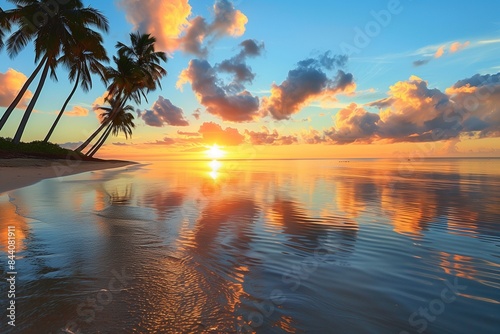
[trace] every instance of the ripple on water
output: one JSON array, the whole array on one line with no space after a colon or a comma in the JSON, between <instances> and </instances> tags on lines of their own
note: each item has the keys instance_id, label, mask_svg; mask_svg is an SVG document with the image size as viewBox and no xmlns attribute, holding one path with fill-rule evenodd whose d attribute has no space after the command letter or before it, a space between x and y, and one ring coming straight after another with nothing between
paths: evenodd
<instances>
[{"instance_id":1,"label":"ripple on water","mask_svg":"<svg viewBox=\"0 0 500 334\"><path fill-rule=\"evenodd\" d=\"M226 170L213 180L201 167L179 162L148 166L148 171L136 170L84 174L64 182L48 181L17 191L12 201L0 201L0 213L14 223L22 236L19 269L23 293L19 306L29 321L20 319L19 328L26 331L56 332L71 320L76 320L83 332L135 333L162 332L240 332L246 326L262 333L329 332L356 333L416 332L421 328L409 322L410 316L439 299L447 284L465 286L427 328L426 332L447 333L495 333L500 325L497 312L500 299L500 269L498 252L500 243L499 174L491 169L481 172L481 164L467 165L457 161L413 163L413 174L402 176L396 163L361 160L341 165L329 161L241 162L237 172ZM107 288L116 273L126 273L127 281L89 324L77 315L78 305Z\"/></svg>"}]
</instances>

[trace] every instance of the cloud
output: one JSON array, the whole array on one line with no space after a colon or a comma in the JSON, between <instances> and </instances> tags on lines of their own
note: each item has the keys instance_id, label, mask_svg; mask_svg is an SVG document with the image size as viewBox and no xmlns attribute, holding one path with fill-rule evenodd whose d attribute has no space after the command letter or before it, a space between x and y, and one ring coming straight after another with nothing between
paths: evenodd
<instances>
[{"instance_id":1,"label":"cloud","mask_svg":"<svg viewBox=\"0 0 500 334\"><path fill-rule=\"evenodd\" d=\"M157 140L154 142L147 143L147 144L152 145L163 145L168 146L176 144L177 142L175 139L167 137L164 137L163 140Z\"/></svg>"},{"instance_id":2,"label":"cloud","mask_svg":"<svg viewBox=\"0 0 500 334\"><path fill-rule=\"evenodd\" d=\"M74 106L72 110L68 111L67 111L63 114L67 116L78 117L83 117L88 116L89 112L89 110L80 106Z\"/></svg>"},{"instance_id":3,"label":"cloud","mask_svg":"<svg viewBox=\"0 0 500 334\"><path fill-rule=\"evenodd\" d=\"M476 88L481 87L494 87L500 84L500 73L495 74L489 74L483 75L477 74L469 78L457 81L450 89L458 89L466 87L471 87ZM474 89L467 92L473 92L476 90ZM490 90L494 91L493 88Z\"/></svg>"},{"instance_id":4,"label":"cloud","mask_svg":"<svg viewBox=\"0 0 500 334\"><path fill-rule=\"evenodd\" d=\"M150 33L157 38L157 47L162 50L171 53L180 49L186 52L194 54L200 57L206 57L208 53L208 47L204 44L212 44L215 40L224 36L240 37L245 32L248 19L241 11L237 10L229 0L216 0L213 6L213 21L208 23L206 19L200 16L189 19L192 9L188 0L147 0L143 1L131 0L120 0L119 5L126 13L127 20L134 25L134 30Z\"/></svg>"},{"instance_id":5,"label":"cloud","mask_svg":"<svg viewBox=\"0 0 500 334\"><path fill-rule=\"evenodd\" d=\"M495 44L500 43L500 39L491 39L487 40L482 40L476 43L481 44Z\"/></svg>"},{"instance_id":6,"label":"cloud","mask_svg":"<svg viewBox=\"0 0 500 334\"><path fill-rule=\"evenodd\" d=\"M292 115L298 112L309 103L315 100L334 100L336 94L343 92L351 92L355 90L355 85L352 74L339 70L333 78L329 78L325 70L331 71L336 67L343 67L347 61L347 56L331 56L329 52L326 53L316 58L311 58L300 61L295 69L289 71L287 78L279 85L273 84L271 88L271 96L263 98L262 107L263 114L270 114L273 118L278 120L287 119Z\"/></svg>"},{"instance_id":7,"label":"cloud","mask_svg":"<svg viewBox=\"0 0 500 334\"><path fill-rule=\"evenodd\" d=\"M245 31L245 26L248 22L248 18L240 11L235 9L233 5L230 1L226 0L217 0L213 6L215 17L215 21L210 25L210 30L214 32L218 35L224 35L226 34L237 37L243 35Z\"/></svg>"},{"instance_id":8,"label":"cloud","mask_svg":"<svg viewBox=\"0 0 500 334\"><path fill-rule=\"evenodd\" d=\"M249 39L247 39L240 43L240 45L242 49L237 57L239 58L260 56L262 53L265 47L264 43L260 43L255 40Z\"/></svg>"},{"instance_id":9,"label":"cloud","mask_svg":"<svg viewBox=\"0 0 500 334\"><path fill-rule=\"evenodd\" d=\"M447 140L444 145L442 149L442 152L447 155L459 153L458 147L457 146L461 141L461 139L459 138L452 138L454 139Z\"/></svg>"},{"instance_id":10,"label":"cloud","mask_svg":"<svg viewBox=\"0 0 500 334\"><path fill-rule=\"evenodd\" d=\"M303 131L301 135L302 138L305 143L310 144L315 144L324 143L328 140L325 137L324 133L321 133L320 131L311 128L307 131Z\"/></svg>"},{"instance_id":11,"label":"cloud","mask_svg":"<svg viewBox=\"0 0 500 334\"><path fill-rule=\"evenodd\" d=\"M175 137L165 137L161 140L157 140L153 142L148 142L144 143L145 145L166 146L171 146L182 147L184 148L193 146L198 147L204 144L203 139L200 134L196 133L197 136ZM206 148L203 149L206 150Z\"/></svg>"},{"instance_id":12,"label":"cloud","mask_svg":"<svg viewBox=\"0 0 500 334\"><path fill-rule=\"evenodd\" d=\"M27 78L24 74L13 69L9 68L5 73L0 73L0 106L4 107L8 107L16 97L18 93L21 89L24 84L27 80ZM24 96L18 105L18 108L26 108L29 101L33 95L31 91L27 90Z\"/></svg>"},{"instance_id":13,"label":"cloud","mask_svg":"<svg viewBox=\"0 0 500 334\"><path fill-rule=\"evenodd\" d=\"M271 133L267 127L264 126L260 129L263 131L253 131L245 130L245 134L249 139L250 143L253 145L290 145L298 142L297 137L292 135L286 136L280 136L275 128Z\"/></svg>"},{"instance_id":14,"label":"cloud","mask_svg":"<svg viewBox=\"0 0 500 334\"><path fill-rule=\"evenodd\" d=\"M101 121L102 119L101 115L102 115L104 111L101 109L99 108L106 105L107 104L106 99L109 93L106 91L100 96L95 99L91 105L91 107L95 114L98 120Z\"/></svg>"},{"instance_id":15,"label":"cloud","mask_svg":"<svg viewBox=\"0 0 500 334\"><path fill-rule=\"evenodd\" d=\"M196 132L187 132L179 131L178 129L177 134L184 136L191 137L196 137L200 136L200 133Z\"/></svg>"},{"instance_id":16,"label":"cloud","mask_svg":"<svg viewBox=\"0 0 500 334\"><path fill-rule=\"evenodd\" d=\"M242 84L238 82L237 76L230 85L224 85L218 77L216 69L217 65L213 68L207 60L194 59L189 62L188 68L182 71L176 86L180 88L186 83L190 83L192 88L201 104L205 106L207 111L211 114L217 116L226 121L241 122L254 120L258 116L259 106L259 98L254 96L244 88Z\"/></svg>"},{"instance_id":17,"label":"cloud","mask_svg":"<svg viewBox=\"0 0 500 334\"><path fill-rule=\"evenodd\" d=\"M437 46L428 46L420 49L416 54L428 56L429 58L417 60L413 62L413 66L417 67L425 65L429 63L433 58L435 59L440 58L446 54L448 48L448 53L455 53L460 51L470 46L470 40L463 43L457 42L450 42L443 45ZM433 52L433 54L429 55L430 52Z\"/></svg>"},{"instance_id":18,"label":"cloud","mask_svg":"<svg viewBox=\"0 0 500 334\"><path fill-rule=\"evenodd\" d=\"M234 80L232 84L233 85L240 89L242 83L251 83L255 77L255 75L252 71L251 67L248 66L245 61L247 57L253 57L260 56L264 48L264 43L258 43L257 41L248 39L240 43L241 50L239 54L230 59L222 61L221 63L216 65L216 70L234 75Z\"/></svg>"},{"instance_id":19,"label":"cloud","mask_svg":"<svg viewBox=\"0 0 500 334\"><path fill-rule=\"evenodd\" d=\"M294 144L298 142L298 138L297 137L292 135L287 135L289 136L282 136L277 139L276 143L280 145L289 145Z\"/></svg>"},{"instance_id":20,"label":"cloud","mask_svg":"<svg viewBox=\"0 0 500 334\"><path fill-rule=\"evenodd\" d=\"M377 129L375 132L379 138L385 139L390 142L408 142L431 141L437 138L444 139L457 136L457 130L451 131L453 124L446 122L445 118L450 111L449 108L452 103L447 95L437 89L432 89L428 87L428 83L420 78L412 75L409 80L398 82L390 87L389 95L389 99L378 101L370 105L388 109L380 111L380 120L377 124ZM450 130L442 134L437 132L446 128Z\"/></svg>"},{"instance_id":21,"label":"cloud","mask_svg":"<svg viewBox=\"0 0 500 334\"><path fill-rule=\"evenodd\" d=\"M429 63L431 59L424 59L422 60L417 60L413 62L413 65L416 67L422 66L427 64Z\"/></svg>"},{"instance_id":22,"label":"cloud","mask_svg":"<svg viewBox=\"0 0 500 334\"><path fill-rule=\"evenodd\" d=\"M455 106L454 118L456 122L460 122L462 132L477 132L480 138L489 137L500 137L500 73L491 75L489 74L483 75L477 74L469 78L457 81L453 86L446 90L446 94L450 94Z\"/></svg>"},{"instance_id":23,"label":"cloud","mask_svg":"<svg viewBox=\"0 0 500 334\"><path fill-rule=\"evenodd\" d=\"M216 144L226 146L236 146L244 142L244 135L240 134L238 130L234 128L228 127L224 129L219 125L215 123L211 122L204 122L200 127L198 132L202 135L204 142L208 144Z\"/></svg>"},{"instance_id":24,"label":"cloud","mask_svg":"<svg viewBox=\"0 0 500 334\"><path fill-rule=\"evenodd\" d=\"M134 25L134 30L138 30L145 33L150 33L157 38L157 47L167 52L172 53L180 47L179 37L189 25L188 17L191 15L191 7L187 0L171 0L167 1L159 0L144 0L140 1L132 0L120 0L119 5L125 10L127 20Z\"/></svg>"},{"instance_id":25,"label":"cloud","mask_svg":"<svg viewBox=\"0 0 500 334\"><path fill-rule=\"evenodd\" d=\"M482 138L500 136L500 73L493 75L476 75L459 81L443 92L438 89L428 87L428 83L414 75L407 81L398 82L390 87L387 98L370 103L367 107L376 107L380 109L379 114L370 112L360 106L353 104L337 113L334 127L324 131L324 138L316 133L314 137L310 134L303 135L306 142L313 143L320 142L324 139L336 144L383 142L387 143L404 142L426 142L448 140L450 151L458 141L454 140L464 135Z\"/></svg>"},{"instance_id":26,"label":"cloud","mask_svg":"<svg viewBox=\"0 0 500 334\"><path fill-rule=\"evenodd\" d=\"M200 57L205 58L208 53L208 48L203 46L203 43L209 29L209 27L204 18L200 16L197 16L189 22L189 26L184 36L180 40L181 47L183 51L189 53L194 54Z\"/></svg>"},{"instance_id":27,"label":"cloud","mask_svg":"<svg viewBox=\"0 0 500 334\"><path fill-rule=\"evenodd\" d=\"M470 42L468 41L462 44L459 42L455 42L450 45L450 53L454 53L464 49L470 45Z\"/></svg>"},{"instance_id":28,"label":"cloud","mask_svg":"<svg viewBox=\"0 0 500 334\"><path fill-rule=\"evenodd\" d=\"M183 150L182 152L206 152L207 150L208 149L204 146L197 146L199 147L194 147Z\"/></svg>"},{"instance_id":29,"label":"cloud","mask_svg":"<svg viewBox=\"0 0 500 334\"><path fill-rule=\"evenodd\" d=\"M443 56L445 52L445 48L446 47L442 46L438 48L434 55L434 58L439 58Z\"/></svg>"},{"instance_id":30,"label":"cloud","mask_svg":"<svg viewBox=\"0 0 500 334\"><path fill-rule=\"evenodd\" d=\"M60 144L58 145L61 147L66 149L73 150L80 146L83 142L81 141L79 142L68 142Z\"/></svg>"},{"instance_id":31,"label":"cloud","mask_svg":"<svg viewBox=\"0 0 500 334\"><path fill-rule=\"evenodd\" d=\"M197 108L192 114L195 119L198 120L199 120L200 116L201 116L201 112L200 108Z\"/></svg>"},{"instance_id":32,"label":"cloud","mask_svg":"<svg viewBox=\"0 0 500 334\"><path fill-rule=\"evenodd\" d=\"M378 123L381 117L377 114L368 112L364 109L359 107L354 103L353 103L347 107L341 110L337 113L336 117L335 127L329 130L325 131L325 135L337 144L360 143L370 143L378 131Z\"/></svg>"},{"instance_id":33,"label":"cloud","mask_svg":"<svg viewBox=\"0 0 500 334\"><path fill-rule=\"evenodd\" d=\"M235 9L234 4L227 0L217 0L213 7L214 18L212 23L207 23L206 19L198 15L190 21L184 35L179 40L181 49L185 52L191 53L204 59L208 53L208 48L205 42L208 38L208 44L213 44L213 41L226 35L236 37L242 36L246 30L245 26L249 19L240 11Z\"/></svg>"},{"instance_id":34,"label":"cloud","mask_svg":"<svg viewBox=\"0 0 500 334\"><path fill-rule=\"evenodd\" d=\"M161 127L165 126L165 124L173 126L187 126L189 125L188 121L184 119L184 115L182 109L172 104L170 100L163 97L159 96L158 100L156 101L151 110L147 110L139 114L139 117L143 119L147 125L155 127Z\"/></svg>"}]
</instances>

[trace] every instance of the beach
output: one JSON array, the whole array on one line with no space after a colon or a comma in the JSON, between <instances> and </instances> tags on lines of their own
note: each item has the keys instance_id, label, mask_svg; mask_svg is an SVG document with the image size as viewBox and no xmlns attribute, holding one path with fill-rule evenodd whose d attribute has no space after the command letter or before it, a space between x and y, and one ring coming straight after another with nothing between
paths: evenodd
<instances>
[{"instance_id":1,"label":"beach","mask_svg":"<svg viewBox=\"0 0 500 334\"><path fill-rule=\"evenodd\" d=\"M0 159L0 194L12 190L25 187L36 183L44 179L60 177L92 171L113 168L123 167L128 165L135 164L134 162L113 160L91 161L83 161L63 159L38 159L20 158L18 159Z\"/></svg>"}]
</instances>

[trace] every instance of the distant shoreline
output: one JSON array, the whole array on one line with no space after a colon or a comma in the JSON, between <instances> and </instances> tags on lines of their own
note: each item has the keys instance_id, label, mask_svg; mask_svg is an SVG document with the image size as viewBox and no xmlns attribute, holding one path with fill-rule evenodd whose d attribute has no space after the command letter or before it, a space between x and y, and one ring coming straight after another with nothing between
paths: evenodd
<instances>
[{"instance_id":1,"label":"distant shoreline","mask_svg":"<svg viewBox=\"0 0 500 334\"><path fill-rule=\"evenodd\" d=\"M136 162L115 160L98 160L88 161L64 159L44 159L22 158L13 158L11 159L0 159L0 195L6 192L25 187L36 183L42 180L51 178L67 176L92 171L99 170L122 167L130 165L137 164Z\"/></svg>"}]
</instances>

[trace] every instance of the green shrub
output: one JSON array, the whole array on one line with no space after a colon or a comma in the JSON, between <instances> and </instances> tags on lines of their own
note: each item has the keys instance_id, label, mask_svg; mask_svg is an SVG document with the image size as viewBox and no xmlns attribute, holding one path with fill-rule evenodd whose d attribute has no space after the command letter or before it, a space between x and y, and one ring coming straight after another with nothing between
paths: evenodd
<instances>
[{"instance_id":1,"label":"green shrub","mask_svg":"<svg viewBox=\"0 0 500 334\"><path fill-rule=\"evenodd\" d=\"M67 149L65 149L56 144L50 143L46 143L42 141L33 141L29 143L24 143L22 142L16 145L12 143L11 138L6 138L0 137L0 151L12 153L32 154L39 155L62 156L67 156L70 152L73 156L75 153Z\"/></svg>"}]
</instances>

